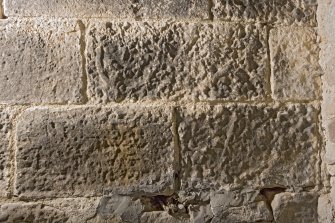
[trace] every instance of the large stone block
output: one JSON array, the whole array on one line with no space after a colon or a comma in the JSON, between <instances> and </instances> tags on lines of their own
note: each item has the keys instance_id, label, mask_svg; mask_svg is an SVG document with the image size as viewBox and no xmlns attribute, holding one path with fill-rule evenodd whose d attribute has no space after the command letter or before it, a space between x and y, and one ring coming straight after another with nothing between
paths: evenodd
<instances>
[{"instance_id":1,"label":"large stone block","mask_svg":"<svg viewBox=\"0 0 335 223\"><path fill-rule=\"evenodd\" d=\"M287 27L285 28L276 28L271 30L269 42L271 54L272 82L273 98L280 100L288 100L292 99L299 100L312 100L319 99L321 95L320 87L322 70L319 64L319 48L317 42L317 35L314 29L310 28Z\"/></svg>"},{"instance_id":2,"label":"large stone block","mask_svg":"<svg viewBox=\"0 0 335 223\"><path fill-rule=\"evenodd\" d=\"M317 24L316 18L317 4L316 0L237 0L214 0L213 5L212 11L215 19L219 19L231 21L246 21L267 23L284 24L291 24L293 23L303 25L312 26L316 26Z\"/></svg>"},{"instance_id":3,"label":"large stone block","mask_svg":"<svg viewBox=\"0 0 335 223\"><path fill-rule=\"evenodd\" d=\"M27 222L31 223L50 222L85 222L95 216L97 207L99 203L98 199L93 198L91 199L86 199L82 198L80 199L68 199L56 200L40 202L30 202L26 203L20 202L13 203L9 202L4 203L0 203L0 222Z\"/></svg>"},{"instance_id":4,"label":"large stone block","mask_svg":"<svg viewBox=\"0 0 335 223\"><path fill-rule=\"evenodd\" d=\"M162 18L175 18L198 19L208 19L209 17L208 0L184 0L182 1L174 0L161 1L151 0L84 0L86 1L73 0L5 0L5 11L8 16L43 16L66 17L103 17L126 18L153 18L157 19Z\"/></svg>"},{"instance_id":5,"label":"large stone block","mask_svg":"<svg viewBox=\"0 0 335 223\"><path fill-rule=\"evenodd\" d=\"M271 203L272 208L275 222L279 223L296 222L318 222L318 214L317 210L318 202L318 198L317 194L311 193L307 193L305 192L300 194L298 193L291 193L285 192L287 193L282 193L275 195L274 199Z\"/></svg>"},{"instance_id":6,"label":"large stone block","mask_svg":"<svg viewBox=\"0 0 335 223\"><path fill-rule=\"evenodd\" d=\"M142 194L147 193L171 193L174 180L174 150L171 118L172 112L156 107L131 107L95 108L80 108L67 110L57 109L30 109L22 115L17 128L17 175L15 183L15 193L22 197L54 197L77 196L95 196L112 192L125 194L130 193Z\"/></svg>"},{"instance_id":7,"label":"large stone block","mask_svg":"<svg viewBox=\"0 0 335 223\"><path fill-rule=\"evenodd\" d=\"M87 71L89 79L88 87L90 95L95 102L150 100L160 99L169 100L248 100L265 99L268 87L267 78L269 71L266 40L267 36L265 27L257 25L221 24L217 23L213 24L156 22L96 22L89 27L87 55Z\"/></svg>"},{"instance_id":8,"label":"large stone block","mask_svg":"<svg viewBox=\"0 0 335 223\"><path fill-rule=\"evenodd\" d=\"M82 70L79 41L80 37L80 31L75 21L42 20L38 19L31 20L27 19L9 19L0 21L0 50L1 54L0 59L0 103L22 104L33 103L80 103L83 99L81 92L82 85L81 81L82 75Z\"/></svg>"},{"instance_id":9,"label":"large stone block","mask_svg":"<svg viewBox=\"0 0 335 223\"><path fill-rule=\"evenodd\" d=\"M218 189L227 187L232 190L240 188L251 187L255 189L278 187L303 187L317 185L319 177L318 170L320 144L318 128L318 110L311 105L292 104L285 106L247 105L205 106L183 107L180 112L178 132L179 132L182 155L181 185L184 190Z\"/></svg>"},{"instance_id":10,"label":"large stone block","mask_svg":"<svg viewBox=\"0 0 335 223\"><path fill-rule=\"evenodd\" d=\"M8 190L10 165L10 156L9 152L10 136L10 131L12 127L11 120L13 113L8 109L6 109L0 108L0 198L1 196L5 196L8 194Z\"/></svg>"}]
</instances>

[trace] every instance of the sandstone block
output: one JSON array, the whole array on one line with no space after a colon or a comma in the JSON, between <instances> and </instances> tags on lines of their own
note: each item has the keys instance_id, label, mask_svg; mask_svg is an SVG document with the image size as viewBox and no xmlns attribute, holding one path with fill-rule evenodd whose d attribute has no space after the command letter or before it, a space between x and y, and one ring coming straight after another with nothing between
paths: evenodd
<instances>
[{"instance_id":1,"label":"sandstone block","mask_svg":"<svg viewBox=\"0 0 335 223\"><path fill-rule=\"evenodd\" d=\"M208 106L202 105L181 108L180 113L178 130L182 153L181 187L187 190L216 189L228 187L232 190L249 186L255 189L275 186L282 187L316 185L318 181L318 156L320 147L318 127L318 110L311 105L305 105L293 104L285 106L249 105L233 105L226 105Z\"/></svg>"},{"instance_id":2,"label":"sandstone block","mask_svg":"<svg viewBox=\"0 0 335 223\"><path fill-rule=\"evenodd\" d=\"M273 98L280 100L288 100L292 99L299 100L312 100L319 99L321 95L320 88L322 71L319 62L319 48L317 42L317 36L315 30L308 28L287 27L285 28L276 28L270 31L270 45L271 57Z\"/></svg>"},{"instance_id":3,"label":"sandstone block","mask_svg":"<svg viewBox=\"0 0 335 223\"><path fill-rule=\"evenodd\" d=\"M9 180L10 163L9 154L9 149L10 131L12 127L11 120L13 113L9 109L5 109L1 108L0 111L0 197L3 196L7 195L7 192Z\"/></svg>"},{"instance_id":4,"label":"sandstone block","mask_svg":"<svg viewBox=\"0 0 335 223\"><path fill-rule=\"evenodd\" d=\"M39 202L31 202L25 203L21 202L13 203L0 203L0 222L27 222L31 223L50 222L57 222L61 223L68 222L85 222L91 218L95 216L96 210L98 206L98 199L64 199L62 200L58 200Z\"/></svg>"},{"instance_id":5,"label":"sandstone block","mask_svg":"<svg viewBox=\"0 0 335 223\"><path fill-rule=\"evenodd\" d=\"M182 1L174 0L161 1L151 0L143 0L139 1L135 0L87 0L83 1L73 0L47 0L5 0L5 8L7 16L36 16L73 17L103 17L126 18L156 18L154 19L164 18L209 19L208 0L186 0Z\"/></svg>"},{"instance_id":6,"label":"sandstone block","mask_svg":"<svg viewBox=\"0 0 335 223\"><path fill-rule=\"evenodd\" d=\"M219 19L231 21L247 21L256 22L286 24L297 24L311 26L316 26L317 24L316 18L317 4L316 0L243 0L239 1L225 0L214 0L213 5L212 11L215 19Z\"/></svg>"},{"instance_id":7,"label":"sandstone block","mask_svg":"<svg viewBox=\"0 0 335 223\"><path fill-rule=\"evenodd\" d=\"M148 23L144 22L96 22L89 27L87 57L87 71L89 79L88 87L90 95L95 102L150 100L158 99L171 100L248 100L265 99L268 82L266 78L269 72L266 41L266 29L260 25L214 24L155 22Z\"/></svg>"},{"instance_id":8,"label":"sandstone block","mask_svg":"<svg viewBox=\"0 0 335 223\"><path fill-rule=\"evenodd\" d=\"M0 61L0 103L20 104L35 103L80 103L83 99L81 92L82 85L81 81L82 75L82 70L79 41L80 37L80 31L75 21L42 20L38 19L31 20L25 19L16 20L12 19L9 19L0 21L0 50L1 54Z\"/></svg>"},{"instance_id":9,"label":"sandstone block","mask_svg":"<svg viewBox=\"0 0 335 223\"><path fill-rule=\"evenodd\" d=\"M22 197L54 197L77 196L97 196L112 192L125 194L130 193L171 193L174 177L174 150L171 119L171 112L157 107L142 107L136 106L122 107L108 108L80 108L67 110L57 109L46 109L42 108L30 109L22 115L17 128L17 174L15 186L15 193Z\"/></svg>"},{"instance_id":10,"label":"sandstone block","mask_svg":"<svg viewBox=\"0 0 335 223\"><path fill-rule=\"evenodd\" d=\"M300 194L296 193L291 194L287 192L286 193L282 193L275 195L274 199L271 204L273 211L274 218L275 222L279 223L296 222L318 222L317 205L318 207L318 196L313 193L307 193L305 192Z\"/></svg>"}]
</instances>

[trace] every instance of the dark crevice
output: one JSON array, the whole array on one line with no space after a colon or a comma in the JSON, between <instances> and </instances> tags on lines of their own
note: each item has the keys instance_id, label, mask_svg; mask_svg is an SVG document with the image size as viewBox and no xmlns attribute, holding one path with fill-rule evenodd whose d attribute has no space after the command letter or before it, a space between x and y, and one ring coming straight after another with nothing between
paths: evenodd
<instances>
[{"instance_id":1,"label":"dark crevice","mask_svg":"<svg viewBox=\"0 0 335 223\"><path fill-rule=\"evenodd\" d=\"M3 0L0 0L0 19L7 19L7 16L5 16L4 9L4 4Z\"/></svg>"},{"instance_id":2,"label":"dark crevice","mask_svg":"<svg viewBox=\"0 0 335 223\"><path fill-rule=\"evenodd\" d=\"M181 151L180 140L178 132L179 119L178 116L177 108L175 108L174 107L172 116L173 118L173 128L174 146L174 164L175 168L174 177L174 190L176 191L180 190L180 186L181 182L180 183L181 165Z\"/></svg>"},{"instance_id":3,"label":"dark crevice","mask_svg":"<svg viewBox=\"0 0 335 223\"><path fill-rule=\"evenodd\" d=\"M282 193L286 191L286 188L280 187L274 187L272 188L264 188L260 190L260 195L262 195L266 203L268 208L271 212L271 213L273 217L273 210L271 204L276 194Z\"/></svg>"},{"instance_id":4,"label":"dark crevice","mask_svg":"<svg viewBox=\"0 0 335 223\"><path fill-rule=\"evenodd\" d=\"M82 83L81 94L83 98L82 101L83 103L87 103L88 102L87 87L87 83L88 83L87 79L86 62L86 54L85 56L86 50L86 28L84 23L80 20L77 21L80 31L80 38L79 42L80 46L80 53L82 61L82 75L81 79Z\"/></svg>"},{"instance_id":5,"label":"dark crevice","mask_svg":"<svg viewBox=\"0 0 335 223\"><path fill-rule=\"evenodd\" d=\"M213 11L214 4L213 0L208 0L208 15L209 13L208 17L209 15L209 20L213 21L214 20L214 16Z\"/></svg>"}]
</instances>

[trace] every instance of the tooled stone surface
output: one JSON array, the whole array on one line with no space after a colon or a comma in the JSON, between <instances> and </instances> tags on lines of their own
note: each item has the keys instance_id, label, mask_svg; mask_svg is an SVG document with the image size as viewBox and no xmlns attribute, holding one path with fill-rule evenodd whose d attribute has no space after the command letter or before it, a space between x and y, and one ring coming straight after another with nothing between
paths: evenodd
<instances>
[{"instance_id":1,"label":"tooled stone surface","mask_svg":"<svg viewBox=\"0 0 335 223\"><path fill-rule=\"evenodd\" d=\"M174 154L171 118L171 112L157 107L144 107L134 106L132 107L95 108L82 108L66 110L56 109L31 109L24 113L18 124L17 131L17 175L15 185L15 193L22 197L54 197L77 196L96 196L113 191L120 193L171 193L171 188L173 184L173 158Z\"/></svg>"},{"instance_id":2,"label":"tooled stone surface","mask_svg":"<svg viewBox=\"0 0 335 223\"><path fill-rule=\"evenodd\" d=\"M158 99L171 100L249 100L264 99L267 92L267 77L269 70L266 41L267 36L265 27L254 25L222 24L216 23L210 24L155 22L148 23L144 22L96 22L90 26L88 36L87 61L88 85L89 93L95 102L150 100Z\"/></svg>"},{"instance_id":3,"label":"tooled stone surface","mask_svg":"<svg viewBox=\"0 0 335 223\"><path fill-rule=\"evenodd\" d=\"M68 199L56 200L40 202L31 202L25 203L21 202L13 203L0 203L0 222L27 222L31 223L48 222L58 223L73 222L85 222L90 219L96 214L96 210L98 205L98 199L89 199L82 198L78 199Z\"/></svg>"},{"instance_id":4,"label":"tooled stone surface","mask_svg":"<svg viewBox=\"0 0 335 223\"><path fill-rule=\"evenodd\" d=\"M231 189L249 186L255 188L279 186L283 187L298 186L310 186L318 184L318 170L317 165L319 161L318 154L320 146L317 120L318 110L311 105L292 104L287 106L245 105L209 106L198 106L181 108L180 112L178 132L179 132L182 152L182 162L181 187L187 190L216 189L227 186Z\"/></svg>"},{"instance_id":5,"label":"tooled stone surface","mask_svg":"<svg viewBox=\"0 0 335 223\"><path fill-rule=\"evenodd\" d=\"M13 112L8 109L1 108L0 111L0 197L6 195L7 193L7 189L9 181L9 170L10 166L9 149L10 131L12 127L11 121L12 115L13 117Z\"/></svg>"},{"instance_id":6,"label":"tooled stone surface","mask_svg":"<svg viewBox=\"0 0 335 223\"><path fill-rule=\"evenodd\" d=\"M319 99L321 95L320 88L322 71L319 64L319 48L317 42L317 35L314 29L310 28L288 27L283 27L279 28L271 29L269 42L271 54L272 79L273 91L273 98L280 100L288 100L292 99L305 100L312 100Z\"/></svg>"},{"instance_id":7,"label":"tooled stone surface","mask_svg":"<svg viewBox=\"0 0 335 223\"><path fill-rule=\"evenodd\" d=\"M84 0L47 0L5 0L5 11L8 16L44 16L67 17L103 17L126 18L177 18L208 19L209 15L208 2L207 0L182 0L184 1L174 0L161 1L151 0Z\"/></svg>"},{"instance_id":8,"label":"tooled stone surface","mask_svg":"<svg viewBox=\"0 0 335 223\"><path fill-rule=\"evenodd\" d=\"M317 5L316 0L213 0L213 6L212 11L215 19L221 19L231 21L247 21L269 23L291 24L293 23L302 25L315 26L317 25L316 17Z\"/></svg>"},{"instance_id":9,"label":"tooled stone surface","mask_svg":"<svg viewBox=\"0 0 335 223\"><path fill-rule=\"evenodd\" d=\"M8 19L0 21L0 50L1 54L0 59L0 103L24 104L31 103L79 103L82 99L80 92L82 86L81 79L82 75L80 49L79 45L80 31L75 21L64 21L33 19L35 20L21 19L17 20L13 19Z\"/></svg>"},{"instance_id":10,"label":"tooled stone surface","mask_svg":"<svg viewBox=\"0 0 335 223\"><path fill-rule=\"evenodd\" d=\"M318 200L318 195L313 193L291 193L285 192L287 193L282 193L275 195L274 199L271 203L272 208L275 222L279 223L296 222L318 222L318 214L317 210Z\"/></svg>"}]
</instances>

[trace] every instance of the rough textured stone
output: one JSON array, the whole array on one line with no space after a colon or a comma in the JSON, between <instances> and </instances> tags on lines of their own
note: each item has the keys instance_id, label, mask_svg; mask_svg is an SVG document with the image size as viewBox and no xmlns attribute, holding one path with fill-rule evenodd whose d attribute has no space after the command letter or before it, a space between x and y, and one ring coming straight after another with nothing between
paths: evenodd
<instances>
[{"instance_id":1,"label":"rough textured stone","mask_svg":"<svg viewBox=\"0 0 335 223\"><path fill-rule=\"evenodd\" d=\"M232 222L271 222L273 219L271 212L267 205L264 201L259 201L261 202L253 203L239 207L233 207L226 210L224 210L217 215L213 217L211 223Z\"/></svg>"},{"instance_id":2,"label":"rough textured stone","mask_svg":"<svg viewBox=\"0 0 335 223\"><path fill-rule=\"evenodd\" d=\"M13 114L9 109L0 108L0 197L3 196L7 195L7 189L9 181L10 160L9 157L9 145L10 131L12 126L11 121Z\"/></svg>"},{"instance_id":3,"label":"rough textured stone","mask_svg":"<svg viewBox=\"0 0 335 223\"><path fill-rule=\"evenodd\" d=\"M279 28L271 29L269 42L270 46L271 56L272 78L272 82L273 98L281 100L288 100L292 99L299 100L312 100L319 99L321 95L320 88L322 71L318 61L319 59L319 48L317 44L317 36L315 31L311 28L288 27L284 28Z\"/></svg>"},{"instance_id":4,"label":"rough textured stone","mask_svg":"<svg viewBox=\"0 0 335 223\"><path fill-rule=\"evenodd\" d=\"M66 110L58 109L30 109L22 115L17 128L17 177L15 185L16 194L22 197L53 197L76 196L90 196L115 191L119 193L171 193L174 172L173 168L174 150L171 119L172 112L157 107L127 106L109 108L82 108Z\"/></svg>"},{"instance_id":5,"label":"rough textured stone","mask_svg":"<svg viewBox=\"0 0 335 223\"><path fill-rule=\"evenodd\" d=\"M107 102L111 101L167 99L174 100L237 100L264 99L268 83L266 79L269 71L265 28L257 25L250 25L244 26L236 24L214 24L137 22L128 23L108 22L96 22L89 27L87 57L87 71L89 79L88 87L90 96L97 102Z\"/></svg>"},{"instance_id":6,"label":"rough textured stone","mask_svg":"<svg viewBox=\"0 0 335 223\"><path fill-rule=\"evenodd\" d=\"M274 199L271 204L273 211L274 219L276 223L299 222L318 222L317 206L318 204L318 196L313 193L300 193L302 194L294 193L290 193L286 192L275 195Z\"/></svg>"},{"instance_id":7,"label":"rough textured stone","mask_svg":"<svg viewBox=\"0 0 335 223\"><path fill-rule=\"evenodd\" d=\"M321 195L318 200L318 212L317 210L318 216L318 222L323 223L333 223L335 220L335 211L332 205L332 200L328 193L323 195Z\"/></svg>"},{"instance_id":8,"label":"rough textured stone","mask_svg":"<svg viewBox=\"0 0 335 223\"><path fill-rule=\"evenodd\" d=\"M170 215L166 212L158 211L154 211L156 212L148 212L144 213L141 217L141 222L146 223L162 223L160 222L169 223L188 223L190 222L189 219L181 218L177 218Z\"/></svg>"},{"instance_id":9,"label":"rough textured stone","mask_svg":"<svg viewBox=\"0 0 335 223\"><path fill-rule=\"evenodd\" d=\"M290 24L294 23L303 25L316 26L317 24L316 20L317 0L236 0L213 0L213 7L212 11L215 19L221 19L231 21L243 21L262 22L267 23Z\"/></svg>"},{"instance_id":10,"label":"rough textured stone","mask_svg":"<svg viewBox=\"0 0 335 223\"><path fill-rule=\"evenodd\" d=\"M47 201L43 202L19 203L4 203L0 204L0 222L27 222L31 223L48 222L57 222L61 223L68 222L85 222L90 218L94 217L96 208L98 204L97 199L65 199L63 200Z\"/></svg>"},{"instance_id":11,"label":"rough textured stone","mask_svg":"<svg viewBox=\"0 0 335 223\"><path fill-rule=\"evenodd\" d=\"M103 17L126 18L178 18L209 19L208 0L184 0L182 1L174 0L161 1L151 0L84 0L86 1L73 0L5 0L5 6L6 14L10 16L44 16L67 17Z\"/></svg>"},{"instance_id":12,"label":"rough textured stone","mask_svg":"<svg viewBox=\"0 0 335 223\"><path fill-rule=\"evenodd\" d=\"M248 187L256 188L277 186L281 187L302 186L312 186L318 184L318 153L320 146L317 120L318 110L311 105L290 104L292 105L280 106L253 105L201 106L185 107L180 110L179 125L178 130L180 137L182 160L181 185L187 190L216 189L223 187L235 188Z\"/></svg>"},{"instance_id":13,"label":"rough textured stone","mask_svg":"<svg viewBox=\"0 0 335 223\"><path fill-rule=\"evenodd\" d=\"M81 81L82 71L79 41L80 37L80 31L75 21L64 21L33 19L35 20L21 19L19 20L9 19L0 21L0 50L1 54L0 59L0 103L26 104L29 103L76 103L81 102L83 98L80 93L82 85Z\"/></svg>"}]
</instances>

